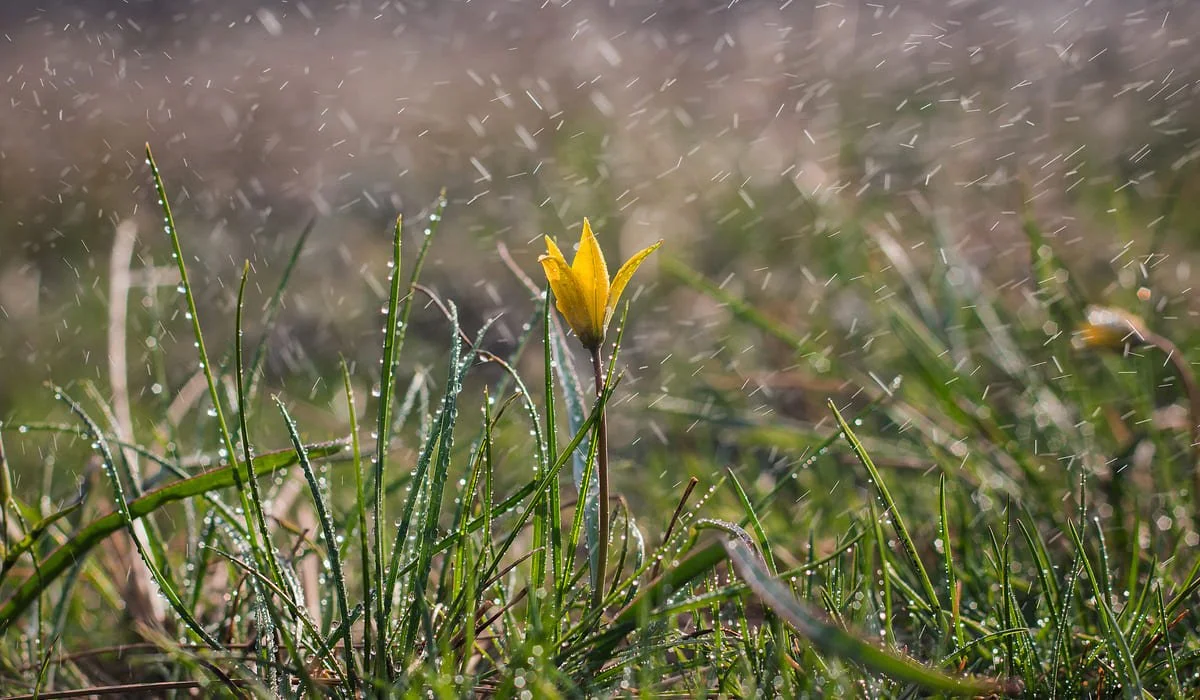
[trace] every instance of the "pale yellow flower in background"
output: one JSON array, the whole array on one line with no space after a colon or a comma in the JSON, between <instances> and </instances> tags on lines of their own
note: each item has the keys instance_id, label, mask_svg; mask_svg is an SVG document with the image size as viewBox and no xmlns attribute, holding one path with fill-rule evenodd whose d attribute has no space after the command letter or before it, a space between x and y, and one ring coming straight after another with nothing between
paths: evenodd
<instances>
[{"instance_id":1,"label":"pale yellow flower in background","mask_svg":"<svg viewBox=\"0 0 1200 700\"><path fill-rule=\"evenodd\" d=\"M1113 307L1091 306L1086 309L1086 321L1078 330L1078 342L1082 347L1090 349L1107 349L1120 350L1125 347L1137 347L1151 344L1152 335L1142 319L1122 309Z\"/></svg>"},{"instance_id":2,"label":"pale yellow flower in background","mask_svg":"<svg viewBox=\"0 0 1200 700\"><path fill-rule=\"evenodd\" d=\"M622 265L610 282L606 261L587 219L585 217L578 250L572 263L568 264L560 249L550 237L546 236L547 254L538 257L556 300L556 307L584 346L590 350L596 350L604 341L606 332L620 297L634 273L644 260L662 244L661 240L637 252Z\"/></svg>"}]
</instances>

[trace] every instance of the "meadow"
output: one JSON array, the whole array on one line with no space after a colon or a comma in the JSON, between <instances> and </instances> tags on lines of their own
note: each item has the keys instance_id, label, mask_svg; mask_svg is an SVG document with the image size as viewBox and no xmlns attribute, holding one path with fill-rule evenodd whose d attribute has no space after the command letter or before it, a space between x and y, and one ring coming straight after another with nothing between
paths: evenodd
<instances>
[{"instance_id":1,"label":"meadow","mask_svg":"<svg viewBox=\"0 0 1200 700\"><path fill-rule=\"evenodd\" d=\"M96 61L65 61L41 81L9 81L11 121L28 127L27 147L2 134L0 246L0 697L912 697L1187 698L1199 693L1200 389L1195 380L1194 228L1196 63L1185 39L1195 11L1152 4L1124 12L1010 5L744 8L702 21L670 14L636 23L617 10L563 6L484 19L476 7L405 18L413 44L355 14L260 13L231 28L219 55L165 28L136 35L113 19L131 60L149 45L172 50L97 78ZM387 54L348 50L311 69L297 57L352 37ZM199 56L220 63L221 98L193 92ZM56 136L35 128L57 100L79 121ZM349 89L383 82L389 64L400 65L386 95ZM48 81L77 88L74 97L28 92Z\"/></svg>"}]
</instances>

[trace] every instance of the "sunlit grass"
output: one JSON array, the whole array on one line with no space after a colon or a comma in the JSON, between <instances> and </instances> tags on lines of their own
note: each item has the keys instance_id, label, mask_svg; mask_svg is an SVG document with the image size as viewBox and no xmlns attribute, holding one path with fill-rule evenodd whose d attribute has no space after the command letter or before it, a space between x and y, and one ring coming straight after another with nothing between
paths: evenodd
<instances>
[{"instance_id":1,"label":"sunlit grass","mask_svg":"<svg viewBox=\"0 0 1200 700\"><path fill-rule=\"evenodd\" d=\"M1200 644L1192 611L1200 584L1196 526L1193 376L1154 318L1131 315L1140 334L1098 333L1086 299L1032 217L1025 224L1036 273L1030 301L1013 301L946 245L934 262L915 260L891 237L845 221L838 244L812 266L870 303L849 332L818 312L807 329L795 328L665 250L664 278L718 305L730 343L773 344L789 362L737 385L712 379L693 394L648 401L626 388L623 348L654 288L606 336L608 315L583 342L609 359L594 364L595 392L575 372L575 346L536 284L516 307L530 320L505 357L486 348L492 322L465 329L454 304L419 284L424 259L436 242L446 200L409 219L425 231L411 264L402 253L403 225L394 226L377 367L343 367L345 424L336 435L308 436L292 396L259 396L263 348L244 352L245 290L254 273L244 265L233 318L200 318L187 269L189 239L170 220L168 184L150 162L181 284L177 304L197 352L194 431L165 420L130 443L121 439L103 393L88 385L46 389L71 412L61 424L24 414L2 426L7 453L39 438L82 440L97 455L104 480L79 502L56 506L11 479L0 451L6 529L0 583L0 686L10 695L63 689L190 690L226 696L553 696L630 695L810 697L1021 694L1040 697L1187 697L1200 690ZM105 562L109 544L128 536L165 607L158 617ZM419 372L404 353L414 307L444 322L443 362ZM604 417L627 424L660 426L668 440L614 445L613 489L591 488L608 469ZM747 403L747 384L769 391L773 382L820 395L802 410L784 412ZM205 343L206 330L232 324L233 348L224 353ZM137 481L124 461L135 453L158 472ZM89 629L126 627L106 635L121 646L96 648ZM264 311L269 321L283 298L287 273ZM1138 353L1149 337L1168 357ZM1160 406L1182 406L1187 418L1171 420ZM360 416L355 386L372 395Z\"/></svg>"}]
</instances>

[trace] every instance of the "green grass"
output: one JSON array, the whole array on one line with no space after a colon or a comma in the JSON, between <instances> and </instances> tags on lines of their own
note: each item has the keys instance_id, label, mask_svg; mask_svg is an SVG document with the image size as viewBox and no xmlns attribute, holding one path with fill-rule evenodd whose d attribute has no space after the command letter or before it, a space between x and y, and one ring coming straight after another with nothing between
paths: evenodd
<instances>
[{"instance_id":1,"label":"green grass","mask_svg":"<svg viewBox=\"0 0 1200 700\"><path fill-rule=\"evenodd\" d=\"M111 687L236 697L473 696L894 697L1023 694L1033 697L1191 697L1200 691L1200 626L1192 613L1200 586L1191 432L1155 414L1159 406L1190 405L1188 363L1170 363L1151 345L1113 353L1073 346L1072 330L1089 302L1032 216L1026 222L1033 268L1024 296L979 276L935 222L926 222L945 245L927 261L862 221L837 222L838 242L808 264L825 288L804 328L775 317L769 295L728 287L677 256L664 260L662 280L636 301L609 345L614 367L597 399L574 372L577 348L537 289L520 310L530 321L505 357L487 349L492 323L465 329L455 306L420 285L422 262L436 241L446 199L433 205L415 260L404 271L402 223L395 225L377 368L342 368L346 421L334 435L308 436L294 396L260 397L263 350L243 348L249 265L242 268L229 353L211 355L203 334L223 319L200 319L187 268L189 239L174 228L165 183L151 161L205 390L183 425L157 424L135 445L119 441L102 392L86 385L46 389L70 411L62 423L18 415L3 424L4 558L0 576L0 689L15 695ZM689 393L654 399L629 389L622 343L644 323L638 312L667 292L700 295L722 314L721 344L704 374L689 360L640 358L699 377ZM10 477L7 455L81 442L98 458L103 480L63 507ZM613 444L616 499L596 503L594 428L603 409L617 426L657 426L668 440ZM161 620L149 618L108 558L126 535L165 603ZM419 372L403 352L414 309L444 319L443 361ZM599 582L596 560L599 505L613 509L610 577ZM823 308L840 294L868 300L849 330ZM308 234L304 234L263 314L273 320ZM746 380L741 355L786 359ZM159 471L138 484L124 460L136 453ZM1161 308L1144 320L1165 339L1175 331ZM785 410L779 396L797 385L806 399ZM366 385L371 396L361 417L354 397Z\"/></svg>"}]
</instances>

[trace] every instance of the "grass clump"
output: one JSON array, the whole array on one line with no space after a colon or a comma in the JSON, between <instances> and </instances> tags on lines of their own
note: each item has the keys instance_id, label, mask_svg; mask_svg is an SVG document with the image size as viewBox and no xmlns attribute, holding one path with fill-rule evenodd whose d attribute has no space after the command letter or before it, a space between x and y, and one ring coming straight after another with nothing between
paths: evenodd
<instances>
[{"instance_id":1,"label":"grass clump","mask_svg":"<svg viewBox=\"0 0 1200 700\"><path fill-rule=\"evenodd\" d=\"M787 370L808 382L808 367L839 377L818 414L764 417L715 384L707 401L619 402L624 316L607 336L616 298L583 295L560 252L547 268L559 310L592 357L595 393L575 374L574 346L552 311L550 296L532 284L526 329L506 357L486 348L491 323L464 329L457 310L418 281L445 207L444 197L431 209L420 249L404 275L401 221L394 226L380 358L363 418L354 397L362 373L342 362L346 437L329 441L306 437L292 400L259 396L262 347L248 358L243 345L249 265L243 266L229 357L210 356L163 178L149 159L197 353L197 431L187 447L178 424L162 424L154 441L123 440L102 393L89 386L51 389L73 417L72 423L5 422L4 439L82 438L95 453L116 509L97 516L98 492L56 510L16 492L0 446L5 523L0 589L0 681L8 694L186 692L232 697L687 696L883 697L1021 695L1041 697L1186 697L1196 692L1200 648L1191 611L1200 582L1194 525L1195 495L1180 487L1195 470L1191 425L1130 424L1114 397L1151 413L1164 392L1156 367L1134 352L1149 345L1179 352L1162 334L1127 337L1096 326L1082 293L1061 283L1065 267L1029 224L1040 273L1039 304L1017 308L951 254L925 268L884 235L822 262L832 274L876 290L880 366L863 366L852 353L830 351L673 257L663 267L678 286L709 297L729 314L729 333L767 337L803 362ZM607 415L624 419L700 423L745 445L747 459L730 466L708 449L631 451L633 464L609 492ZM419 299L446 322L443 380L402 382L407 331ZM162 609L134 604L137 593L101 563L119 537L129 537ZM87 648L88 625L121 618L131 626L118 646ZM609 280L598 244L585 223L590 290ZM679 486L656 493L651 476L661 467ZM128 465L134 457L157 466L156 474L138 479ZM517 370L540 344L539 373ZM1195 386L1187 363L1174 362L1185 391ZM281 435L285 444L260 449L259 434ZM266 308L270 319L281 300L287 274ZM788 458L751 461L761 446ZM1026 328L1062 328L1046 342ZM499 368L475 393L483 367ZM684 461L701 474L684 479Z\"/></svg>"}]
</instances>

